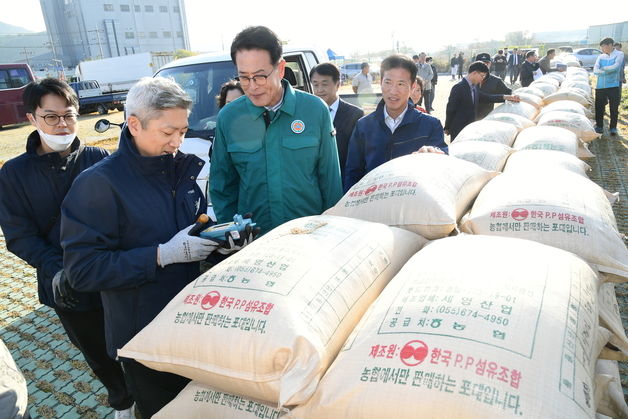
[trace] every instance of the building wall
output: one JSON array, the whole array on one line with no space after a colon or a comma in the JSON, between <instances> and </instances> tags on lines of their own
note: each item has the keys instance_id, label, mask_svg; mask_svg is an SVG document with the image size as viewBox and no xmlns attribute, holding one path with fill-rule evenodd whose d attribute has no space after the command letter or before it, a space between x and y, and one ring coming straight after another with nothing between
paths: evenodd
<instances>
[{"instance_id":1,"label":"building wall","mask_svg":"<svg viewBox=\"0 0 628 419\"><path fill-rule=\"evenodd\" d=\"M606 37L610 37L619 42L623 42L628 41L628 21L626 21L617 23L601 25L590 26L588 32L588 40L589 44L599 44L599 41Z\"/></svg>"},{"instance_id":2,"label":"building wall","mask_svg":"<svg viewBox=\"0 0 628 419\"><path fill-rule=\"evenodd\" d=\"M172 52L177 49L189 49L189 40L185 15L184 0L40 0L47 29L57 49L57 55L61 56L66 66L75 66L81 61L92 59L105 58L144 52Z\"/></svg>"}]
</instances>

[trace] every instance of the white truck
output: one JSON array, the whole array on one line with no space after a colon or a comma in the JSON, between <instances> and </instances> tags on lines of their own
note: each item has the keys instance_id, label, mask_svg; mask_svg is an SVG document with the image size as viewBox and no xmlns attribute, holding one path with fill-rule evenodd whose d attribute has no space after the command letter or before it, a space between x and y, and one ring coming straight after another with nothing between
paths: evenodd
<instances>
[{"instance_id":1,"label":"white truck","mask_svg":"<svg viewBox=\"0 0 628 419\"><path fill-rule=\"evenodd\" d=\"M99 83L103 93L119 92L126 91L142 77L151 77L159 68L172 61L175 57L170 53L154 53L146 52L142 53L82 62L77 66L75 72L80 81L95 80Z\"/></svg>"}]
</instances>

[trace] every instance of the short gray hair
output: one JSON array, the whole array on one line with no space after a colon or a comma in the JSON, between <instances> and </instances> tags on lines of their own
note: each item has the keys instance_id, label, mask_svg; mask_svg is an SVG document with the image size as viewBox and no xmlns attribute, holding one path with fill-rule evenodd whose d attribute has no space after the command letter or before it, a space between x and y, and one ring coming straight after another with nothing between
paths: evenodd
<instances>
[{"instance_id":1,"label":"short gray hair","mask_svg":"<svg viewBox=\"0 0 628 419\"><path fill-rule=\"evenodd\" d=\"M144 129L150 120L159 118L162 110L177 108L187 109L189 114L192 107L192 102L189 95L171 78L157 77L153 78L149 77L144 77L137 82L129 91L127 95L125 107L127 116L136 116Z\"/></svg>"}]
</instances>

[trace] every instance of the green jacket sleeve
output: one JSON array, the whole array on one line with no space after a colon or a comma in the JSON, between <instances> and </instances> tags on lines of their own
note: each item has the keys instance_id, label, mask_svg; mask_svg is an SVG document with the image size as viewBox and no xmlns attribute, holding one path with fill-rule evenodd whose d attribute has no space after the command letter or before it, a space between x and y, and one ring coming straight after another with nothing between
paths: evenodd
<instances>
[{"instance_id":1,"label":"green jacket sleeve","mask_svg":"<svg viewBox=\"0 0 628 419\"><path fill-rule=\"evenodd\" d=\"M325 210L335 205L342 196L342 183L340 173L340 169L337 146L335 136L333 135L334 131L329 112L322 112L322 127L328 127L322 129L321 144L319 151L318 173L319 183L322 198L323 208Z\"/></svg>"},{"instance_id":2,"label":"green jacket sleeve","mask_svg":"<svg viewBox=\"0 0 628 419\"><path fill-rule=\"evenodd\" d=\"M210 169L210 184L209 193L215 214L219 223L226 222L232 220L233 215L237 213L239 190L239 176L233 164L227 149L226 139L224 135L222 125L219 119L216 129L216 134L213 146Z\"/></svg>"}]
</instances>

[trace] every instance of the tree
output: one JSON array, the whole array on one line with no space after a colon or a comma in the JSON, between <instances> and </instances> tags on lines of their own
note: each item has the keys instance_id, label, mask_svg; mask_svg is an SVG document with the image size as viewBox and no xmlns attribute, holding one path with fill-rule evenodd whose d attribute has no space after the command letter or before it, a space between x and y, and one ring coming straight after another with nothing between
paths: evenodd
<instances>
[{"instance_id":1,"label":"tree","mask_svg":"<svg viewBox=\"0 0 628 419\"><path fill-rule=\"evenodd\" d=\"M174 58L177 59L198 55L198 53L183 49L177 49L174 54Z\"/></svg>"}]
</instances>

